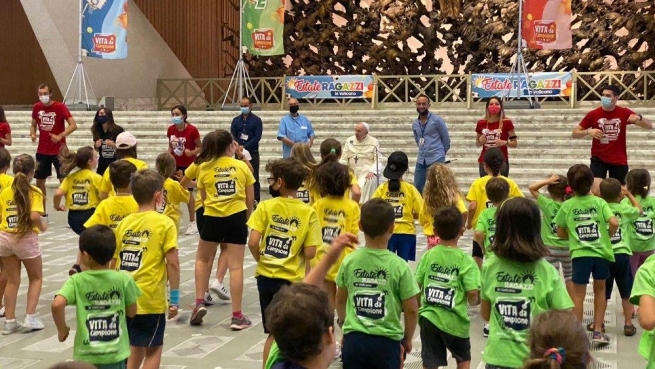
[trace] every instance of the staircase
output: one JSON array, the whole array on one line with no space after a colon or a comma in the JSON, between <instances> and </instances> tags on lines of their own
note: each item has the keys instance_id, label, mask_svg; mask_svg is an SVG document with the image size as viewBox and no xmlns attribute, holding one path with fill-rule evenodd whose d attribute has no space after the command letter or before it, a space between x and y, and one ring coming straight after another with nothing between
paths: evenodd
<instances>
[{"instance_id":1,"label":"staircase","mask_svg":"<svg viewBox=\"0 0 655 369\"><path fill-rule=\"evenodd\" d=\"M510 150L510 175L525 193L530 183L543 178L554 172L565 174L567 169L575 163L589 164L590 139L575 140L570 138L572 129L578 124L589 109L573 109L509 110L507 115L514 123L519 144L518 148ZM414 110L401 109L397 110L364 110L302 111L312 122L317 137L313 149L316 159L320 159L318 148L322 140L332 137L342 142L354 133L354 125L361 120L369 123L372 135L379 140L381 153L387 155L396 150L403 150L410 157L410 171L413 172L417 149L411 130L411 123L417 114ZM473 180L479 177L477 159L481 149L475 146L475 123L483 114L482 110L469 110L443 107L432 111L442 116L448 125L452 142L447 158L453 162L449 165L456 174L462 191L466 192ZM170 121L169 112L131 112L115 111L114 116L117 124L138 137L139 158L149 163L153 169L156 156L167 149L166 129ZM630 168L647 168L655 176L655 156L653 152L655 132L631 126L628 130L628 155ZM279 120L286 113L282 111L261 111L256 113L264 121L264 131L260 147L261 164L260 177L264 184L267 175L263 168L268 160L281 157L281 144L276 138ZM5 114L12 128L13 144L8 150L13 154L26 153L35 154L36 146L29 137L30 112L9 111ZM213 129L228 129L236 112L218 112L190 111L188 120L198 127L202 136ZM92 144L90 129L94 112L73 112L79 129L66 140L72 149ZM635 108L638 113L655 120L655 108ZM58 181L53 177L48 180L48 186L56 186ZM405 179L412 181L411 173ZM387 163L383 157L380 162Z\"/></svg>"}]
</instances>

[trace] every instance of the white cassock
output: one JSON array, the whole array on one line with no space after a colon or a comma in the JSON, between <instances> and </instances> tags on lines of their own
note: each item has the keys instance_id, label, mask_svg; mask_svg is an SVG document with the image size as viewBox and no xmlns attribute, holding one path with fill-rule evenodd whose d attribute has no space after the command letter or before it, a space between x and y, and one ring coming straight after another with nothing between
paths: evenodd
<instances>
[{"instance_id":1,"label":"white cassock","mask_svg":"<svg viewBox=\"0 0 655 369\"><path fill-rule=\"evenodd\" d=\"M369 135L361 142L356 139L355 134L346 140L342 153L342 162L350 167L354 172L359 185L362 190L362 196L359 203L365 203L371 196L377 187L378 179L374 177L367 181L366 176L369 172L373 172L376 176L380 176L379 157L379 143L377 139ZM371 186L372 191L365 190Z\"/></svg>"}]
</instances>

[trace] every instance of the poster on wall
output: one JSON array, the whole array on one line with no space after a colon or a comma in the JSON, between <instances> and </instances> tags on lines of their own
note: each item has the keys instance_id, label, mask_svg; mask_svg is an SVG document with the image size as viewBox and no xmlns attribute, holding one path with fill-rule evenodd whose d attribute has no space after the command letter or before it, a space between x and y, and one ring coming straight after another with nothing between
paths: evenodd
<instances>
[{"instance_id":1,"label":"poster on wall","mask_svg":"<svg viewBox=\"0 0 655 369\"><path fill-rule=\"evenodd\" d=\"M128 53L127 38L127 0L81 0L83 9L82 26L82 51L84 56L105 59L122 59L127 58Z\"/></svg>"},{"instance_id":2,"label":"poster on wall","mask_svg":"<svg viewBox=\"0 0 655 369\"><path fill-rule=\"evenodd\" d=\"M285 0L248 0L244 1L242 38L243 42L249 53L253 55L268 56L284 54L284 44L283 40L284 24Z\"/></svg>"},{"instance_id":3,"label":"poster on wall","mask_svg":"<svg viewBox=\"0 0 655 369\"><path fill-rule=\"evenodd\" d=\"M571 4L572 0L524 0L523 15L522 38L529 49L568 49L572 47L572 38L571 23L572 15Z\"/></svg>"},{"instance_id":4,"label":"poster on wall","mask_svg":"<svg viewBox=\"0 0 655 369\"><path fill-rule=\"evenodd\" d=\"M373 97L374 88L373 83L373 76L369 75L344 75L340 76L287 76L285 80L286 90L288 97L299 99L338 99L361 98L369 99Z\"/></svg>"},{"instance_id":5,"label":"poster on wall","mask_svg":"<svg viewBox=\"0 0 655 369\"><path fill-rule=\"evenodd\" d=\"M514 98L519 97L526 97L530 95L534 97L570 97L572 92L572 87L573 77L571 72L542 72L538 73L529 73L530 81L526 80L525 75L520 75L520 85L519 82L519 75L515 74L472 74L472 88L473 96L477 98L504 97Z\"/></svg>"}]
</instances>

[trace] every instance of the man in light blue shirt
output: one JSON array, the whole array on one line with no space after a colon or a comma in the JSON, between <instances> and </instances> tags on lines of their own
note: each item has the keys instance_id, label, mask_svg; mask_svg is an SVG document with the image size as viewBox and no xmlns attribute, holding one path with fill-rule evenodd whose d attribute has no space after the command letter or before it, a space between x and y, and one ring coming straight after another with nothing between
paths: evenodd
<instances>
[{"instance_id":1,"label":"man in light blue shirt","mask_svg":"<svg viewBox=\"0 0 655 369\"><path fill-rule=\"evenodd\" d=\"M426 180L426 175L430 166L435 163L444 163L446 155L449 149L451 143L447 126L442 118L429 112L430 102L428 96L422 95L416 98L416 106L419 117L412 124L413 133L415 141L419 148L418 153L414 176L414 186L422 193Z\"/></svg>"},{"instance_id":2,"label":"man in light blue shirt","mask_svg":"<svg viewBox=\"0 0 655 369\"><path fill-rule=\"evenodd\" d=\"M315 134L311 124L305 116L298 114L299 107L299 103L297 99L292 98L288 100L290 114L283 117L280 121L277 137L278 140L282 141L283 158L286 158L290 156L292 146L297 142L306 143L311 147L315 138Z\"/></svg>"}]
</instances>

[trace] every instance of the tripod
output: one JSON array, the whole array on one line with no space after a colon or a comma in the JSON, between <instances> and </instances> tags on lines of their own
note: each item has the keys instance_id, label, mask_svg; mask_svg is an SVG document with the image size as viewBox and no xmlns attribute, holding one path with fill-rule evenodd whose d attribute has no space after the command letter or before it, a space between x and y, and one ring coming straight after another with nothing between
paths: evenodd
<instances>
[{"instance_id":1,"label":"tripod","mask_svg":"<svg viewBox=\"0 0 655 369\"><path fill-rule=\"evenodd\" d=\"M87 9L89 5L87 4L83 6L81 1L79 1L79 31L78 54L78 60L74 72L66 90L64 97L64 103L68 105L77 104L81 104L86 105L86 110L91 110L92 105L97 105L95 98L95 94L93 90L87 73L84 67L82 50L83 26L84 13ZM73 90L69 100L69 92L71 92L71 86ZM89 96L89 89L91 92L91 99Z\"/></svg>"},{"instance_id":2,"label":"tripod","mask_svg":"<svg viewBox=\"0 0 655 369\"><path fill-rule=\"evenodd\" d=\"M503 100L508 100L511 95L511 93L514 89L514 85L513 81L515 75L517 81L516 86L517 96L518 100L522 98L522 93L521 82L522 78L526 80L527 92L527 98L531 109L534 108L533 95L530 86L530 76L527 70L523 54L523 47L524 47L522 35L522 27L523 23L522 19L523 11L523 3L525 0L519 0L517 40L518 40L517 49L517 55L509 74L509 79L512 86L503 96Z\"/></svg>"}]
</instances>

